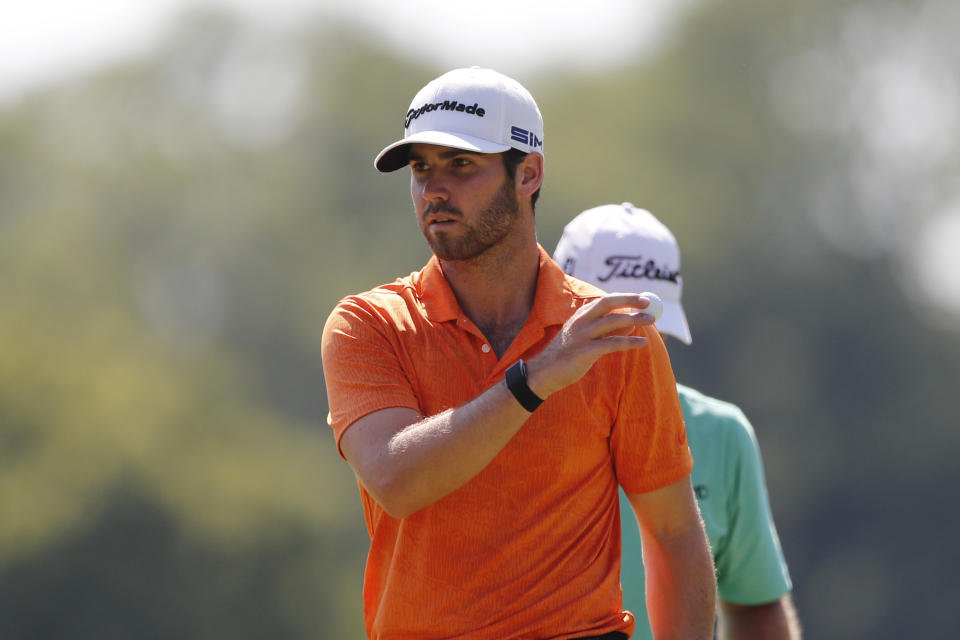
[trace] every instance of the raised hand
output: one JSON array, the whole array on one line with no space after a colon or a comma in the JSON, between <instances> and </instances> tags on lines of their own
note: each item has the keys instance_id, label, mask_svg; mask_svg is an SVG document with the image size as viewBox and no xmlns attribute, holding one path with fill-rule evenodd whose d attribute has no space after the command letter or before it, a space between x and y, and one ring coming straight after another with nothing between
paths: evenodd
<instances>
[{"instance_id":1,"label":"raised hand","mask_svg":"<svg viewBox=\"0 0 960 640\"><path fill-rule=\"evenodd\" d=\"M578 380L590 369L597 359L606 354L642 347L647 344L647 338L630 334L634 327L653 324L654 317L643 312L650 304L648 299L639 294L629 293L612 293L587 304L576 311L542 352L527 362L528 385L539 397L544 398Z\"/></svg>"}]
</instances>

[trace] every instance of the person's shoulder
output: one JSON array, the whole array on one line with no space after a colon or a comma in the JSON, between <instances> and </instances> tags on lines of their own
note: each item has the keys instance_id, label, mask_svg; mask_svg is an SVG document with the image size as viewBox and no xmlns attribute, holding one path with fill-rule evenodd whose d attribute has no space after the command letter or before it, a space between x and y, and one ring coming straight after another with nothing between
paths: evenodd
<instances>
[{"instance_id":1,"label":"person's shoulder","mask_svg":"<svg viewBox=\"0 0 960 640\"><path fill-rule=\"evenodd\" d=\"M577 302L584 304L607 294L605 291L591 284L564 273L563 278L564 286L570 293Z\"/></svg>"},{"instance_id":2,"label":"person's shoulder","mask_svg":"<svg viewBox=\"0 0 960 640\"><path fill-rule=\"evenodd\" d=\"M380 285L366 291L345 296L338 301L329 315L326 323L328 327L359 322L366 324L393 324L401 319L411 315L411 308L420 306L416 283L417 271L408 276L398 278L393 282Z\"/></svg>"},{"instance_id":3,"label":"person's shoulder","mask_svg":"<svg viewBox=\"0 0 960 640\"><path fill-rule=\"evenodd\" d=\"M710 396L698 390L679 383L678 382L677 387L678 394L683 404L690 407L691 411L693 412L711 415L719 417L735 417L744 416L743 412L736 404Z\"/></svg>"},{"instance_id":4,"label":"person's shoulder","mask_svg":"<svg viewBox=\"0 0 960 640\"><path fill-rule=\"evenodd\" d=\"M702 427L701 431L714 437L735 440L745 444L755 442L756 438L753 427L740 407L733 403L710 396L700 391L677 383L677 390L685 420L691 428L695 425Z\"/></svg>"},{"instance_id":5,"label":"person's shoulder","mask_svg":"<svg viewBox=\"0 0 960 640\"><path fill-rule=\"evenodd\" d=\"M408 276L397 278L394 282L382 284L365 291L345 296L338 301L336 308L347 307L354 305L370 306L387 309L398 306L405 306L411 297L417 297L416 277L419 273L415 272Z\"/></svg>"}]
</instances>

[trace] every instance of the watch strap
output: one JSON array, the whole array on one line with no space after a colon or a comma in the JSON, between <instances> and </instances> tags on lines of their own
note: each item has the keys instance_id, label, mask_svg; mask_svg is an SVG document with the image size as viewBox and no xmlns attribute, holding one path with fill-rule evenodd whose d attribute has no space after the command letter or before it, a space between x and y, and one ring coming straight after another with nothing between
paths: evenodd
<instances>
[{"instance_id":1,"label":"watch strap","mask_svg":"<svg viewBox=\"0 0 960 640\"><path fill-rule=\"evenodd\" d=\"M527 411L532 412L538 408L543 402L543 399L536 395L530 388L527 383L527 376L526 363L521 359L509 367L506 371L505 375L506 385L516 399Z\"/></svg>"}]
</instances>

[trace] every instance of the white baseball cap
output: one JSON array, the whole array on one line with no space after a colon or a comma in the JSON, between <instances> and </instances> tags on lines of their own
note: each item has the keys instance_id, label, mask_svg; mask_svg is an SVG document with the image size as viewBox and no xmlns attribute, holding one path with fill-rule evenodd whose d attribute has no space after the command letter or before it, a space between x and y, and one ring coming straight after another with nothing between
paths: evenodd
<instances>
[{"instance_id":1,"label":"white baseball cap","mask_svg":"<svg viewBox=\"0 0 960 640\"><path fill-rule=\"evenodd\" d=\"M656 324L658 330L689 344L693 341L681 302L682 284L679 247L671 231L648 211L636 207L629 202L618 205L604 205L583 211L565 226L553 256L566 273L609 292L651 292L657 294L663 302L663 314Z\"/></svg>"},{"instance_id":2,"label":"white baseball cap","mask_svg":"<svg viewBox=\"0 0 960 640\"><path fill-rule=\"evenodd\" d=\"M517 81L495 71L476 67L452 70L433 80L417 93L404 117L404 135L402 139L384 148L375 159L375 167L382 172L390 172L406 166L409 145L415 143L433 144L485 153L500 153L512 147L528 153L543 153L543 123L541 114L531 94Z\"/></svg>"}]
</instances>

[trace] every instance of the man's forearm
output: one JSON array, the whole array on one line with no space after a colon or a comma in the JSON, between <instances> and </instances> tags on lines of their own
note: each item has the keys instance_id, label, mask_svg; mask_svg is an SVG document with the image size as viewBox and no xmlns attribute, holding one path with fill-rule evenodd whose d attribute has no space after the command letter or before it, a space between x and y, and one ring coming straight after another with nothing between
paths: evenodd
<instances>
[{"instance_id":1,"label":"man's forearm","mask_svg":"<svg viewBox=\"0 0 960 640\"><path fill-rule=\"evenodd\" d=\"M712 560L705 534L702 528L687 531L677 536L658 539L647 535L643 541L643 554L646 571L646 589L648 610L654 637L658 640L677 638L682 639L712 639L715 615L716 585Z\"/></svg>"},{"instance_id":2,"label":"man's forearm","mask_svg":"<svg viewBox=\"0 0 960 640\"><path fill-rule=\"evenodd\" d=\"M342 444L361 481L374 498L394 517L405 517L433 503L467 483L489 464L530 416L501 381L471 401L463 405L403 426L402 421L393 428L385 420L391 412L404 411L412 415L410 410L386 410L358 420L346 433ZM377 447L377 440L386 443Z\"/></svg>"}]
</instances>

